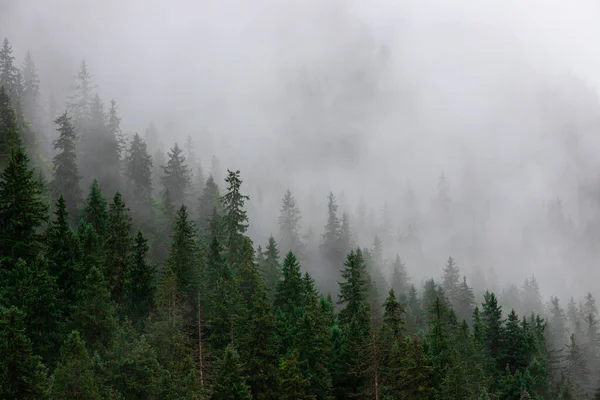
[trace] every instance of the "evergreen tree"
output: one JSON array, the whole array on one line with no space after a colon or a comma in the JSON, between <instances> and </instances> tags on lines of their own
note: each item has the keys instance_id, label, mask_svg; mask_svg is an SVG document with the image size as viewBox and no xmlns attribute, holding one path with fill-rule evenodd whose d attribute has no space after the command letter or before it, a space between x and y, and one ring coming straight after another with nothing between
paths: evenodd
<instances>
[{"instance_id":1,"label":"evergreen tree","mask_svg":"<svg viewBox=\"0 0 600 400\"><path fill-rule=\"evenodd\" d=\"M86 277L79 294L73 316L74 326L80 333L85 342L92 351L96 351L103 354L111 344L116 327L115 311L114 306L111 300L110 289L102 273L97 267L93 266Z\"/></svg>"},{"instance_id":2,"label":"evergreen tree","mask_svg":"<svg viewBox=\"0 0 600 400\"><path fill-rule=\"evenodd\" d=\"M38 119L40 111L41 111L39 103L40 85L40 81L38 72L30 52L27 51L22 69L23 85L23 93L21 99L24 112L27 119L31 120Z\"/></svg>"},{"instance_id":3,"label":"evergreen tree","mask_svg":"<svg viewBox=\"0 0 600 400\"><path fill-rule=\"evenodd\" d=\"M341 274L343 280L340 284L339 304L344 305L339 314L339 321L344 334L342 338L342 350L333 373L334 385L339 393L345 393L345 396L355 396L365 391L369 385L368 376L365 372L367 368L364 364L368 357L371 336L370 327L370 309L367 299L368 293L365 267L361 249L350 251Z\"/></svg>"},{"instance_id":4,"label":"evergreen tree","mask_svg":"<svg viewBox=\"0 0 600 400\"><path fill-rule=\"evenodd\" d=\"M126 276L125 283L126 304L129 310L129 316L132 321L141 321L148 316L150 312L154 307L155 280L156 270L155 266L147 262L146 258L149 248L148 241L140 229L134 239L133 254L133 261L127 277Z\"/></svg>"},{"instance_id":5,"label":"evergreen tree","mask_svg":"<svg viewBox=\"0 0 600 400\"><path fill-rule=\"evenodd\" d=\"M182 151L176 142L174 146L168 153L168 161L163 167L164 172L161 181L164 189L169 191L173 204L177 207L186 203L188 192L191 187L191 172L186 162L186 158L183 156Z\"/></svg>"},{"instance_id":6,"label":"evergreen tree","mask_svg":"<svg viewBox=\"0 0 600 400\"><path fill-rule=\"evenodd\" d=\"M101 239L103 239L108 227L108 223L107 202L102 193L102 191L97 180L94 180L91 186L82 214L82 220L92 225L92 226Z\"/></svg>"},{"instance_id":7,"label":"evergreen tree","mask_svg":"<svg viewBox=\"0 0 600 400\"><path fill-rule=\"evenodd\" d=\"M269 236L269 241L264 254L264 262L260 265L262 269L262 273L268 292L272 294L281 278L281 266L279 262L279 250L276 242L273 236Z\"/></svg>"},{"instance_id":8,"label":"evergreen tree","mask_svg":"<svg viewBox=\"0 0 600 400\"><path fill-rule=\"evenodd\" d=\"M13 151L7 168L0 173L0 260L5 268L19 258L28 261L34 260L41 249L41 245L37 231L40 226L45 222L47 209L47 205L41 195L39 186L33 177L33 171L28 168L28 159L23 148L19 147Z\"/></svg>"},{"instance_id":9,"label":"evergreen tree","mask_svg":"<svg viewBox=\"0 0 600 400\"><path fill-rule=\"evenodd\" d=\"M455 310L456 308L456 313L459 320L465 320L470 323L473 310L475 303L474 293L472 288L468 286L466 279L463 275L463 280L458 289Z\"/></svg>"},{"instance_id":10,"label":"evergreen tree","mask_svg":"<svg viewBox=\"0 0 600 400\"><path fill-rule=\"evenodd\" d=\"M421 307L421 303L418 297L416 287L413 285L411 285L408 294L408 298L406 303L407 307L408 314L407 325L410 332L415 333L423 328L423 318L424 314Z\"/></svg>"},{"instance_id":11,"label":"evergreen tree","mask_svg":"<svg viewBox=\"0 0 600 400\"><path fill-rule=\"evenodd\" d=\"M102 398L98 383L94 373L94 364L78 331L72 331L61 348L61 361L55 370L52 375L52 383L51 394L53 399L80 399L93 400Z\"/></svg>"},{"instance_id":12,"label":"evergreen tree","mask_svg":"<svg viewBox=\"0 0 600 400\"><path fill-rule=\"evenodd\" d=\"M51 274L56 277L58 286L62 290L62 294L67 302L71 304L75 301L78 288L82 281L81 267L79 264L81 257L78 239L70 226L70 219L65 200L61 194L55 206L55 218L49 225L45 235L47 247L47 255L49 263L49 270Z\"/></svg>"},{"instance_id":13,"label":"evergreen tree","mask_svg":"<svg viewBox=\"0 0 600 400\"><path fill-rule=\"evenodd\" d=\"M71 118L65 112L53 122L58 126L59 138L53 142L54 148L58 153L53 159L54 173L54 178L51 184L51 190L53 198L57 199L62 195L66 201L68 210L70 215L76 216L82 199L79 185L80 177L77 162L76 148L77 136L75 133L75 129L71 122Z\"/></svg>"},{"instance_id":14,"label":"evergreen tree","mask_svg":"<svg viewBox=\"0 0 600 400\"><path fill-rule=\"evenodd\" d=\"M550 313L549 326L549 343L552 348L558 350L563 348L567 342L566 333L566 326L567 320L564 311L560 305L558 297L551 297L549 309Z\"/></svg>"},{"instance_id":15,"label":"evergreen tree","mask_svg":"<svg viewBox=\"0 0 600 400\"><path fill-rule=\"evenodd\" d=\"M302 282L302 276L300 270L300 266L295 256L292 252L288 252L284 260L282 268L282 280L279 281L276 288L274 303L276 309L284 313L291 314L296 307L301 307L303 303L304 288Z\"/></svg>"},{"instance_id":16,"label":"evergreen tree","mask_svg":"<svg viewBox=\"0 0 600 400\"><path fill-rule=\"evenodd\" d=\"M64 314L64 304L61 298L61 293L54 277L50 276L48 272L48 264L45 258L41 254L36 260L26 263L20 258L11 273L2 277L5 285L4 291L0 291L0 296L8 306L12 305L17 307L24 312L24 321L26 335L31 341L33 349L37 355L41 355L46 362L53 361L55 348L62 342L61 329L65 321Z\"/></svg>"},{"instance_id":17,"label":"evergreen tree","mask_svg":"<svg viewBox=\"0 0 600 400\"><path fill-rule=\"evenodd\" d=\"M0 170L6 168L9 163L12 152L18 148L21 144L20 134L16 113L12 105L8 90L3 87L5 86L0 86L0 159Z\"/></svg>"},{"instance_id":18,"label":"evergreen tree","mask_svg":"<svg viewBox=\"0 0 600 400\"><path fill-rule=\"evenodd\" d=\"M47 371L39 356L34 355L31 343L25 334L23 323L23 313L16 307L7 308L0 306L0 361L0 399L14 399L35 400L47 398Z\"/></svg>"},{"instance_id":19,"label":"evergreen tree","mask_svg":"<svg viewBox=\"0 0 600 400\"><path fill-rule=\"evenodd\" d=\"M121 122L121 119L118 115L117 110L118 108L115 100L113 99L110 103L108 114L108 121L107 126L109 134L110 134L111 142L116 144L116 149L119 162L122 161L124 157L124 153L126 149L126 143L127 141L125 135L122 131L120 126ZM121 167L121 164L118 165Z\"/></svg>"},{"instance_id":20,"label":"evergreen tree","mask_svg":"<svg viewBox=\"0 0 600 400\"><path fill-rule=\"evenodd\" d=\"M570 344L567 345L567 353L565 359L566 364L565 369L565 374L575 386L575 391L582 395L589 390L590 381L589 372L586 359L578 344L574 335L571 335L570 340Z\"/></svg>"},{"instance_id":21,"label":"evergreen tree","mask_svg":"<svg viewBox=\"0 0 600 400\"><path fill-rule=\"evenodd\" d=\"M15 58L12 52L12 47L6 37L3 42L2 48L0 51L0 87L3 87L10 96L17 100L18 88L20 81L18 68L15 67L14 62Z\"/></svg>"},{"instance_id":22,"label":"evergreen tree","mask_svg":"<svg viewBox=\"0 0 600 400\"><path fill-rule=\"evenodd\" d=\"M409 278L405 263L401 260L398 254L395 259L392 267L391 288L397 293L399 298L408 296L410 288L410 278Z\"/></svg>"},{"instance_id":23,"label":"evergreen tree","mask_svg":"<svg viewBox=\"0 0 600 400\"><path fill-rule=\"evenodd\" d=\"M76 75L73 87L73 93L68 104L68 106L70 113L74 118L76 128L80 131L88 129L90 121L91 109L93 98L93 92L96 87L93 82L93 78L88 69L86 62L82 61Z\"/></svg>"},{"instance_id":24,"label":"evergreen tree","mask_svg":"<svg viewBox=\"0 0 600 400\"><path fill-rule=\"evenodd\" d=\"M131 142L124 160L124 165L125 169L124 174L129 184L129 190L134 205L133 210L138 219L149 225L153 217L152 190L152 174L153 162L148 152L146 143L137 132L135 133Z\"/></svg>"},{"instance_id":25,"label":"evergreen tree","mask_svg":"<svg viewBox=\"0 0 600 400\"><path fill-rule=\"evenodd\" d=\"M313 400L318 398L310 392L310 378L305 378L301 371L298 351L294 350L286 357L280 360L279 371L280 376L279 381L279 398L299 400Z\"/></svg>"},{"instance_id":26,"label":"evergreen tree","mask_svg":"<svg viewBox=\"0 0 600 400\"><path fill-rule=\"evenodd\" d=\"M487 354L491 359L497 362L498 371L500 372L504 370L500 357L502 338L503 325L502 310L501 306L499 305L495 294L486 291L484 297L485 301L483 304L482 321L484 329L484 341Z\"/></svg>"},{"instance_id":27,"label":"evergreen tree","mask_svg":"<svg viewBox=\"0 0 600 400\"><path fill-rule=\"evenodd\" d=\"M195 149L195 145L190 135L188 135L186 139L184 148L185 156L186 158L191 171L195 171L197 168L198 162L198 158Z\"/></svg>"},{"instance_id":28,"label":"evergreen tree","mask_svg":"<svg viewBox=\"0 0 600 400\"><path fill-rule=\"evenodd\" d=\"M206 234L208 230L214 209L220 210L220 200L219 189L212 176L209 176L206 182L201 196L199 200L198 215L198 221L197 225L201 233Z\"/></svg>"},{"instance_id":29,"label":"evergreen tree","mask_svg":"<svg viewBox=\"0 0 600 400\"><path fill-rule=\"evenodd\" d=\"M243 366L236 349L230 345L226 347L224 354L217 367L218 374L219 378L214 385L213 392L211 399L218 400L227 400L231 399L242 400L250 400L252 397L250 390L241 373Z\"/></svg>"},{"instance_id":30,"label":"evergreen tree","mask_svg":"<svg viewBox=\"0 0 600 400\"><path fill-rule=\"evenodd\" d=\"M300 237L300 224L301 214L294 197L288 188L284 195L278 219L279 229L279 239L280 249L286 253L291 250L298 257L302 257L305 252L305 247Z\"/></svg>"},{"instance_id":31,"label":"evergreen tree","mask_svg":"<svg viewBox=\"0 0 600 400\"><path fill-rule=\"evenodd\" d=\"M105 237L105 264L104 269L107 282L111 290L113 299L117 302L122 302L125 294L125 281L131 267L133 243L131 235L132 225L132 221L127 208L122 198L121 194L117 192L109 206L107 230Z\"/></svg>"},{"instance_id":32,"label":"evergreen tree","mask_svg":"<svg viewBox=\"0 0 600 400\"><path fill-rule=\"evenodd\" d=\"M235 172L228 170L228 176L225 181L228 185L227 193L222 197L224 234L226 239L227 260L230 266L234 271L241 262L240 256L245 234L248 227L248 220L247 213L244 209L245 202L249 200L249 197L241 193L241 186L240 171Z\"/></svg>"},{"instance_id":33,"label":"evergreen tree","mask_svg":"<svg viewBox=\"0 0 600 400\"><path fill-rule=\"evenodd\" d=\"M460 289L460 271L453 258L449 257L443 272L444 272L442 287L445 293L453 307L457 308L458 304L459 295Z\"/></svg>"},{"instance_id":34,"label":"evergreen tree","mask_svg":"<svg viewBox=\"0 0 600 400\"><path fill-rule=\"evenodd\" d=\"M339 269L342 264L344 255L339 249L341 224L337 215L338 206L334 195L330 191L328 198L328 217L323 236L323 241L321 245L321 249L326 263L326 267L330 271L324 276L331 277L328 279L334 281L325 283L328 288L332 287L339 274Z\"/></svg>"}]
</instances>

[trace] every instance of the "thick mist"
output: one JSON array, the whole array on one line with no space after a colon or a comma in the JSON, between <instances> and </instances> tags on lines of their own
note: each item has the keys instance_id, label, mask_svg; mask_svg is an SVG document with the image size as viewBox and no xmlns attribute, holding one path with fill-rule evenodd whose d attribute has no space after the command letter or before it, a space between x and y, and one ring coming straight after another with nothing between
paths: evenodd
<instances>
[{"instance_id":1,"label":"thick mist","mask_svg":"<svg viewBox=\"0 0 600 400\"><path fill-rule=\"evenodd\" d=\"M117 99L125 131L142 133L154 121L166 149L190 136L195 140L205 171L209 171L212 154L217 154L223 167L241 170L251 201L252 235L263 244L271 233L277 234L277 216L283 192L289 187L300 202L303 228L320 234L325 224L327 193L333 190L342 210L350 213L355 223L362 200L378 225L387 225L391 233L385 244L386 256L402 255L414 280L440 275L445 259L451 254L468 276L483 270L491 287L520 282L535 273L545 297L555 293L567 302L567 294L595 290L600 233L599 152L600 107L596 87L600 81L600 53L597 48L599 4L581 0L567 8L560 1L421 1L286 1L156 1L0 0L0 37L9 37L19 60L30 50L40 71L44 101L52 94L63 105L80 61L86 59L103 100ZM439 209L439 192L446 184L450 200L447 212ZM358 243L369 247L373 240L371 232L357 231ZM406 236L418 237L419 250L405 240ZM438 186L442 173L446 182Z\"/></svg>"}]
</instances>

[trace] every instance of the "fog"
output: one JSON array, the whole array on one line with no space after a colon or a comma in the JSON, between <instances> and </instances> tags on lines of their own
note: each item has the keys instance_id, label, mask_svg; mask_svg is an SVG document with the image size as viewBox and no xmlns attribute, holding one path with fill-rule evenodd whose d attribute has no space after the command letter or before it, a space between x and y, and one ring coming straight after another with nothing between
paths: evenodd
<instances>
[{"instance_id":1,"label":"fog","mask_svg":"<svg viewBox=\"0 0 600 400\"><path fill-rule=\"evenodd\" d=\"M385 242L388 257L401 253L414 279L440 275L445 260L451 253L466 274L494 269L499 288L509 282L519 284L534 273L545 297L555 293L563 299L576 292L594 291L600 272L597 266L600 196L585 196L586 189L598 189L600 109L596 89L600 81L600 52L598 48L600 5L593 1L580 0L568 6L559 0L511 1L375 0L367 2L328 0L251 1L131 0L127 1L35 0L0 0L0 37L9 37L19 61L29 49L40 70L44 101L52 94L63 104L81 59L86 59L103 100L117 99L125 131L143 133L151 121L156 124L166 149L190 135L195 139L205 171L209 171L211 155L216 154L224 167L241 170L251 201L252 235L263 244L270 233L276 233L277 214L284 191L289 187L299 200L304 226L320 234L325 224L326 196L331 189L339 199L341 209L355 214L362 197L379 223L390 223L394 236L406 235L412 222L418 228L421 251L393 239ZM448 215L434 211L440 174L446 177L451 204ZM357 231L360 244L370 247L372 235ZM551 206L561 198L563 220ZM392 217L381 221L385 203Z\"/></svg>"}]
</instances>

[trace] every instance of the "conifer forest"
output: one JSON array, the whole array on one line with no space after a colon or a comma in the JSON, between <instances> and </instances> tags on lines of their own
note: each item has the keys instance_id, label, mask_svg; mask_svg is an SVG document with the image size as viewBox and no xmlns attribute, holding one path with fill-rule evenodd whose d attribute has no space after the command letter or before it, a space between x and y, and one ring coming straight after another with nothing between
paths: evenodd
<instances>
[{"instance_id":1,"label":"conifer forest","mask_svg":"<svg viewBox=\"0 0 600 400\"><path fill-rule=\"evenodd\" d=\"M41 11L0 0L0 120L0 400L100 399L213 400L452 400L569 400L600 399L600 316L598 310L600 252L600 164L597 160L600 104L595 83L566 74L534 72L511 60L519 58L498 43L482 56L499 69L485 74L486 67L423 42L385 45L374 35L361 40L362 26L340 10L355 7L336 0L289 4L290 14L271 1L274 15L310 20L322 40L302 38L272 54L260 47L232 46L226 68L201 70L211 77L247 68L250 79L239 75L228 85L208 77L204 82L215 98L196 107L194 81L161 88L142 71L153 65L136 65L134 43L154 40L129 27L111 49L130 64L116 75L111 58L87 39L84 25L56 26L81 46L48 49L40 15L51 12L38 0L24 0ZM176 82L187 68L176 63L190 60L157 40L155 54L176 59L157 80ZM288 83L277 90L256 78L261 65L285 64L284 73L264 74ZM262 31L261 44L277 36L292 38L297 29L261 16L264 24L281 30ZM456 80L415 79L438 61ZM456 30L445 40L474 43L496 40ZM395 74L397 47L413 48L400 79ZM88 25L142 24L103 13ZM443 96L457 88L469 110ZM475 102L480 90L488 100L495 93L510 101ZM505 74L513 84L490 84L490 77ZM309 66L297 65L291 54L304 54ZM334 55L305 56L316 47ZM270 125L273 136L254 134ZM219 108L234 97L227 115ZM387 39L403 34L386 29ZM482 52L471 46L463 55Z\"/></svg>"}]
</instances>

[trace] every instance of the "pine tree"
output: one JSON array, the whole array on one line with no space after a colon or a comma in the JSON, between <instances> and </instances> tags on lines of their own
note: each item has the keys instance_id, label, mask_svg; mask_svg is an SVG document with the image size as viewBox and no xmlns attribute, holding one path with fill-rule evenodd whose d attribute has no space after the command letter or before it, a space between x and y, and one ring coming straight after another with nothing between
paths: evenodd
<instances>
[{"instance_id":1,"label":"pine tree","mask_svg":"<svg viewBox=\"0 0 600 400\"><path fill-rule=\"evenodd\" d=\"M279 229L279 239L280 249L286 253L291 250L297 257L302 257L305 252L305 247L300 237L300 224L301 214L294 197L288 188L284 195L278 219Z\"/></svg>"},{"instance_id":2,"label":"pine tree","mask_svg":"<svg viewBox=\"0 0 600 400\"><path fill-rule=\"evenodd\" d=\"M169 191L173 204L177 207L186 203L188 192L191 187L191 172L186 162L186 158L183 156L182 151L176 142L174 146L168 153L168 161L163 167L164 172L161 181L164 189Z\"/></svg>"},{"instance_id":3,"label":"pine tree","mask_svg":"<svg viewBox=\"0 0 600 400\"><path fill-rule=\"evenodd\" d=\"M33 172L28 166L29 161L22 147L18 147L13 151L7 168L0 173L0 249L1 261L8 264L16 262L19 257L26 261L34 260L41 249L41 245L37 231L46 219L47 205L41 195L40 187L33 177Z\"/></svg>"},{"instance_id":4,"label":"pine tree","mask_svg":"<svg viewBox=\"0 0 600 400\"><path fill-rule=\"evenodd\" d=\"M228 185L227 193L222 197L224 234L226 238L225 246L227 251L227 259L230 266L234 271L241 262L240 258L241 250L244 240L244 236L248 228L248 220L247 213L244 208L245 202L249 200L249 197L241 193L241 186L240 171L235 172L228 170L228 176L225 181Z\"/></svg>"},{"instance_id":5,"label":"pine tree","mask_svg":"<svg viewBox=\"0 0 600 400\"><path fill-rule=\"evenodd\" d=\"M453 307L457 308L458 304L459 295L460 289L460 271L453 258L449 257L443 272L444 272L442 287L449 300Z\"/></svg>"},{"instance_id":6,"label":"pine tree","mask_svg":"<svg viewBox=\"0 0 600 400\"><path fill-rule=\"evenodd\" d=\"M282 279L278 283L276 289L274 302L275 308L281 312L291 314L296 307L300 307L303 303L303 295L304 289L302 283L302 276L300 270L300 266L295 256L292 252L288 252L283 262L282 271Z\"/></svg>"},{"instance_id":7,"label":"pine tree","mask_svg":"<svg viewBox=\"0 0 600 400\"><path fill-rule=\"evenodd\" d=\"M503 324L502 313L502 309L497 300L495 294L486 291L484 297L485 301L483 304L482 321L484 329L484 341L487 354L491 359L497 362L498 372L504 371L504 367L501 362L500 358Z\"/></svg>"},{"instance_id":8,"label":"pine tree","mask_svg":"<svg viewBox=\"0 0 600 400\"><path fill-rule=\"evenodd\" d=\"M123 200L121 194L117 191L109 207L107 229L105 237L105 263L104 270L107 282L111 290L113 300L119 303L124 300L125 290L125 281L131 267L133 245L133 241L131 236L132 226L132 220L129 214L129 210Z\"/></svg>"},{"instance_id":9,"label":"pine tree","mask_svg":"<svg viewBox=\"0 0 600 400\"><path fill-rule=\"evenodd\" d=\"M73 317L75 328L80 332L82 337L91 350L104 353L111 343L116 327L115 310L114 305L111 300L110 289L101 271L97 267L92 266L78 294L78 297Z\"/></svg>"},{"instance_id":10,"label":"pine tree","mask_svg":"<svg viewBox=\"0 0 600 400\"><path fill-rule=\"evenodd\" d=\"M62 195L58 199L55 208L55 218L49 225L45 235L50 274L56 277L58 286L62 290L62 294L67 302L71 304L75 301L78 288L83 279L79 263L81 259L80 249L78 240L70 225L70 219L66 203Z\"/></svg>"},{"instance_id":11,"label":"pine tree","mask_svg":"<svg viewBox=\"0 0 600 400\"><path fill-rule=\"evenodd\" d=\"M206 182L201 196L199 200L198 215L198 219L197 226L202 234L207 234L214 209L220 210L221 205L219 191L218 187L211 174L208 178Z\"/></svg>"},{"instance_id":12,"label":"pine tree","mask_svg":"<svg viewBox=\"0 0 600 400\"><path fill-rule=\"evenodd\" d=\"M417 332L423 328L424 323L423 319L424 315L423 311L421 307L421 303L418 297L417 291L415 286L411 284L408 294L408 298L406 302L407 309L408 313L407 324L408 330L413 333Z\"/></svg>"},{"instance_id":13,"label":"pine tree","mask_svg":"<svg viewBox=\"0 0 600 400\"><path fill-rule=\"evenodd\" d=\"M241 373L243 366L237 351L232 345L226 347L223 357L219 361L217 368L219 378L214 385L213 392L211 399L216 400L227 400L231 399L242 400L248 400L252 399L250 390Z\"/></svg>"},{"instance_id":14,"label":"pine tree","mask_svg":"<svg viewBox=\"0 0 600 400\"><path fill-rule=\"evenodd\" d=\"M18 148L21 144L20 133L15 110L12 106L8 91L2 86L0 86L0 159L0 170L4 169L8 165L12 152Z\"/></svg>"},{"instance_id":15,"label":"pine tree","mask_svg":"<svg viewBox=\"0 0 600 400\"><path fill-rule=\"evenodd\" d=\"M91 109L93 98L92 93L96 87L93 81L93 77L89 71L86 62L82 61L76 75L73 87L73 93L68 104L68 107L72 116L73 114L76 129L80 132L85 129L88 129L90 121Z\"/></svg>"},{"instance_id":16,"label":"pine tree","mask_svg":"<svg viewBox=\"0 0 600 400\"><path fill-rule=\"evenodd\" d=\"M71 122L71 118L65 112L53 122L58 126L59 138L53 142L54 149L59 153L53 158L54 174L54 178L51 184L51 190L53 198L57 199L62 195L66 201L68 210L70 215L76 216L82 199L81 192L79 184L80 178L77 162L76 148L77 136L75 133L75 129Z\"/></svg>"},{"instance_id":17,"label":"pine tree","mask_svg":"<svg viewBox=\"0 0 600 400\"><path fill-rule=\"evenodd\" d=\"M7 308L0 306L0 361L0 383L0 399L12 399L35 400L47 398L47 371L39 356L34 355L31 343L25 334L23 323L23 313L16 307Z\"/></svg>"},{"instance_id":18,"label":"pine tree","mask_svg":"<svg viewBox=\"0 0 600 400\"><path fill-rule=\"evenodd\" d=\"M147 262L146 257L149 249L148 242L141 230L138 230L134 240L133 255L133 261L127 277L125 281L126 304L129 311L129 316L132 321L139 322L149 315L150 311L154 309L155 280L156 270L155 266Z\"/></svg>"},{"instance_id":19,"label":"pine tree","mask_svg":"<svg viewBox=\"0 0 600 400\"><path fill-rule=\"evenodd\" d=\"M265 258L263 263L259 264L262 269L262 273L268 293L272 294L281 278L281 266L279 260L279 250L276 242L273 236L269 236L269 241L264 254Z\"/></svg>"},{"instance_id":20,"label":"pine tree","mask_svg":"<svg viewBox=\"0 0 600 400\"><path fill-rule=\"evenodd\" d=\"M294 350L285 357L280 360L279 369L280 378L279 379L279 398L299 400L315 400L317 397L311 393L310 378L304 377L300 368L301 363L299 359L299 355L297 350Z\"/></svg>"},{"instance_id":21,"label":"pine tree","mask_svg":"<svg viewBox=\"0 0 600 400\"><path fill-rule=\"evenodd\" d=\"M35 261L27 263L20 258L11 273L3 277L4 285L4 293L0 292L0 297L17 307L24 312L24 323L27 336L31 340L34 352L42 356L45 361L52 361L55 349L62 342L61 333L62 325L65 321L64 314L64 303L61 297L61 292L56 282L56 278L49 275L47 260L40 254Z\"/></svg>"},{"instance_id":22,"label":"pine tree","mask_svg":"<svg viewBox=\"0 0 600 400\"><path fill-rule=\"evenodd\" d=\"M343 262L344 253L339 250L341 224L337 215L338 206L334 195L330 191L328 198L328 217L323 236L323 241L321 245L321 249L328 269L330 273L324 275L329 277L329 280L334 282L325 282L326 287L332 287L339 274L338 271Z\"/></svg>"},{"instance_id":23,"label":"pine tree","mask_svg":"<svg viewBox=\"0 0 600 400\"><path fill-rule=\"evenodd\" d=\"M367 300L368 292L365 266L361 250L357 249L350 252L341 274L343 281L339 283L340 291L338 304L344 305L339 314L339 321L344 334L342 338L343 347L334 372L332 373L336 390L349 396L355 396L363 392L370 383L366 371L368 370L364 364L368 357L368 352L371 338L370 325L370 308Z\"/></svg>"},{"instance_id":24,"label":"pine tree","mask_svg":"<svg viewBox=\"0 0 600 400\"><path fill-rule=\"evenodd\" d=\"M471 318L473 310L475 304L475 300L474 296L473 289L467 284L466 277L463 276L463 281L460 285L458 289L458 295L455 308L457 316L460 320L464 320L471 323Z\"/></svg>"},{"instance_id":25,"label":"pine tree","mask_svg":"<svg viewBox=\"0 0 600 400\"><path fill-rule=\"evenodd\" d=\"M40 81L38 72L30 52L27 51L22 69L23 84L22 105L26 118L30 120L34 120L39 118L40 108L39 102L40 86Z\"/></svg>"},{"instance_id":26,"label":"pine tree","mask_svg":"<svg viewBox=\"0 0 600 400\"><path fill-rule=\"evenodd\" d=\"M82 214L82 220L90 224L91 224L97 234L103 239L108 227L108 223L107 202L104 196L97 180L94 180L91 186Z\"/></svg>"},{"instance_id":27,"label":"pine tree","mask_svg":"<svg viewBox=\"0 0 600 400\"><path fill-rule=\"evenodd\" d=\"M570 338L570 344L567 345L567 353L565 359L566 364L565 369L565 374L573 383L577 393L582 394L589 390L590 382L589 371L587 366L587 362L584 355L579 346L573 333Z\"/></svg>"},{"instance_id":28,"label":"pine tree","mask_svg":"<svg viewBox=\"0 0 600 400\"><path fill-rule=\"evenodd\" d=\"M116 147L118 159L121 162L124 158L124 153L126 149L126 145L127 141L125 135L122 131L120 125L121 123L121 119L118 115L117 110L118 108L115 100L113 98L110 103L108 114L108 121L107 125L108 131L110 135L111 142L116 143ZM121 164L118 165L121 167Z\"/></svg>"},{"instance_id":29,"label":"pine tree","mask_svg":"<svg viewBox=\"0 0 600 400\"><path fill-rule=\"evenodd\" d=\"M94 374L94 364L78 331L72 331L61 348L61 361L52 375L52 383L51 394L53 399L86 399L93 400L102 398L97 380Z\"/></svg>"},{"instance_id":30,"label":"pine tree","mask_svg":"<svg viewBox=\"0 0 600 400\"><path fill-rule=\"evenodd\" d=\"M129 193L134 205L132 208L136 221L141 221L140 225L145 227L151 225L154 215L152 195L153 190L152 183L152 174L153 162L147 150L147 146L145 142L138 133L135 133L131 142L124 160L124 174L129 184Z\"/></svg>"},{"instance_id":31,"label":"pine tree","mask_svg":"<svg viewBox=\"0 0 600 400\"><path fill-rule=\"evenodd\" d=\"M391 288L397 293L399 298L408 296L410 288L410 278L409 278L405 263L401 260L398 254L395 259L392 267Z\"/></svg>"},{"instance_id":32,"label":"pine tree","mask_svg":"<svg viewBox=\"0 0 600 400\"><path fill-rule=\"evenodd\" d=\"M12 47L6 37L3 42L3 46L0 52L0 87L4 87L7 93L16 101L17 99L19 79L19 70L14 65L15 58L12 53Z\"/></svg>"}]
</instances>

